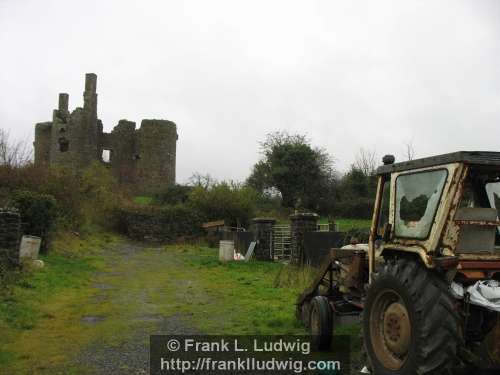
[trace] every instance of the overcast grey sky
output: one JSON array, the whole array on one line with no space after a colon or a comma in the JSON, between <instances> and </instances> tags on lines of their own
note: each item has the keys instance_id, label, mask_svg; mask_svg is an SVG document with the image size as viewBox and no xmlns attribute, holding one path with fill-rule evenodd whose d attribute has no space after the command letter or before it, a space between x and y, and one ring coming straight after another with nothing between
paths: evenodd
<instances>
[{"instance_id":1,"label":"overcast grey sky","mask_svg":"<svg viewBox=\"0 0 500 375\"><path fill-rule=\"evenodd\" d=\"M122 117L139 123L142 118L162 118L177 122L179 135L177 161L178 182L183 182L195 171L209 173L219 179L244 179L259 157L258 144L269 132L283 129L308 135L314 144L324 148L336 158L338 170L346 170L360 147L377 150L378 156L391 152L401 159L405 142L412 141L418 157L462 149L500 150L500 0L355 1L227 0L100 1L0 0L0 127L11 131L12 136L33 138L34 123L49 120L59 92L70 93L70 108L81 106L85 72L98 74L98 112L108 132Z\"/></svg>"}]
</instances>

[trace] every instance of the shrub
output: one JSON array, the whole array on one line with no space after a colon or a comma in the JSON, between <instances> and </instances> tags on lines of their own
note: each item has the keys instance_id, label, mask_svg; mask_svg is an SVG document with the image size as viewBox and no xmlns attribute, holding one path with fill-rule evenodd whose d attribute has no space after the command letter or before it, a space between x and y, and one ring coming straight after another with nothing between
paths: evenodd
<instances>
[{"instance_id":1,"label":"shrub","mask_svg":"<svg viewBox=\"0 0 500 375\"><path fill-rule=\"evenodd\" d=\"M346 199L336 203L334 213L338 217L367 219L371 219L373 210L374 200L373 198L359 197L355 198L353 197L348 200Z\"/></svg>"},{"instance_id":2,"label":"shrub","mask_svg":"<svg viewBox=\"0 0 500 375\"><path fill-rule=\"evenodd\" d=\"M25 190L38 191L44 184L49 176L49 172L46 169L38 168L30 164L19 167L14 167L6 165L0 165L0 189L4 191L4 194L11 193L16 190Z\"/></svg>"},{"instance_id":3,"label":"shrub","mask_svg":"<svg viewBox=\"0 0 500 375\"><path fill-rule=\"evenodd\" d=\"M256 190L251 188L232 183L221 182L207 189L200 187L195 187L189 196L188 204L197 211L204 220L217 220L224 219L228 225L235 226L246 226L250 223L250 219L254 217L256 212L256 204L259 199L259 195Z\"/></svg>"},{"instance_id":4,"label":"shrub","mask_svg":"<svg viewBox=\"0 0 500 375\"><path fill-rule=\"evenodd\" d=\"M78 171L71 168L60 167L51 169L50 176L40 188L43 192L53 195L56 199L59 205L59 211L61 219L61 223L72 228L80 230L93 224L101 225L106 227L115 225L117 220L117 210L122 200L121 192L117 182L106 167L98 163L96 163L82 171Z\"/></svg>"},{"instance_id":5,"label":"shrub","mask_svg":"<svg viewBox=\"0 0 500 375\"><path fill-rule=\"evenodd\" d=\"M193 187L185 185L174 184L176 185L169 186L163 189L158 191L153 194L153 203L160 205L174 205L187 202L189 197L190 192L193 190Z\"/></svg>"},{"instance_id":6,"label":"shrub","mask_svg":"<svg viewBox=\"0 0 500 375\"><path fill-rule=\"evenodd\" d=\"M47 245L57 217L57 204L55 199L52 195L42 194L30 191L19 191L14 194L11 199L11 205L20 211L22 220L25 225L24 232L31 235L41 236L42 240L42 245L41 250L46 253Z\"/></svg>"}]
</instances>

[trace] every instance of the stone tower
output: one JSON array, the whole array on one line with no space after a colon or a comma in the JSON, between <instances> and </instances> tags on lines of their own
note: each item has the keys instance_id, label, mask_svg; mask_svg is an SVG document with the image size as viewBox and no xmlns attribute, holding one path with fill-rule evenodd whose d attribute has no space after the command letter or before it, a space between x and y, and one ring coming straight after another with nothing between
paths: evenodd
<instances>
[{"instance_id":1,"label":"stone tower","mask_svg":"<svg viewBox=\"0 0 500 375\"><path fill-rule=\"evenodd\" d=\"M52 121L35 124L35 165L42 167L57 166L65 166L80 170L96 162L103 163L110 168L120 182L131 187L138 193L146 193L175 183L177 128L175 123L165 120L143 120L138 130L134 121L120 120L111 133L104 133L102 121L97 117L97 75L88 72L85 78L84 105L70 113L68 109L69 95L64 93L59 94L59 106L53 112ZM108 159L104 160L102 155L107 155Z\"/></svg>"}]
</instances>

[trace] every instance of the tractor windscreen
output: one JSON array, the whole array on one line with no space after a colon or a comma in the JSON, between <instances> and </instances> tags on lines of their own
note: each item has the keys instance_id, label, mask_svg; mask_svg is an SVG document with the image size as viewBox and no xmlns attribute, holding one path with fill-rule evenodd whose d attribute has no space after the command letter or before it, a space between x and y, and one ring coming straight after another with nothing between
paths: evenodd
<instances>
[{"instance_id":1,"label":"tractor windscreen","mask_svg":"<svg viewBox=\"0 0 500 375\"><path fill-rule=\"evenodd\" d=\"M420 172L415 172L399 175L396 180L396 198L395 233L396 237L422 239L427 238L431 229L447 177L448 173L446 169L439 169Z\"/></svg>"}]
</instances>

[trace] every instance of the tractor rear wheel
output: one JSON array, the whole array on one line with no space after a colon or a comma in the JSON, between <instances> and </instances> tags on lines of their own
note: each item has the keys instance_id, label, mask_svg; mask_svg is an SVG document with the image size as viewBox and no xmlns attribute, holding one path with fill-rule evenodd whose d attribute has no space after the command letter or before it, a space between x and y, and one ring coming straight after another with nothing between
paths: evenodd
<instances>
[{"instance_id":1,"label":"tractor rear wheel","mask_svg":"<svg viewBox=\"0 0 500 375\"><path fill-rule=\"evenodd\" d=\"M373 280L367 293L363 323L363 329L365 346L373 371L377 375L390 375L436 374L439 370L456 364L458 349L462 342L460 319L456 303L449 291L448 284L436 273L427 269L413 258L389 259L374 276Z\"/></svg>"},{"instance_id":2,"label":"tractor rear wheel","mask_svg":"<svg viewBox=\"0 0 500 375\"><path fill-rule=\"evenodd\" d=\"M311 300L310 313L309 326L312 338L312 343L315 348L319 350L325 350L329 348L331 344L333 333L333 314L327 297L323 296L316 296Z\"/></svg>"}]
</instances>

